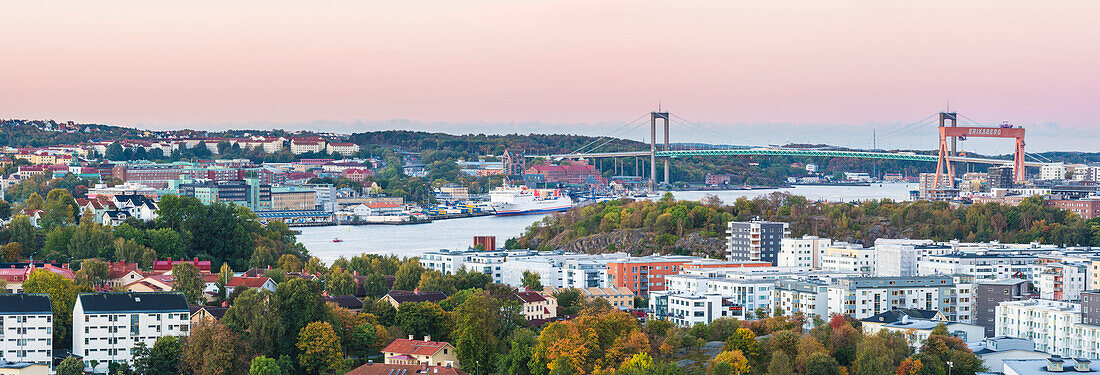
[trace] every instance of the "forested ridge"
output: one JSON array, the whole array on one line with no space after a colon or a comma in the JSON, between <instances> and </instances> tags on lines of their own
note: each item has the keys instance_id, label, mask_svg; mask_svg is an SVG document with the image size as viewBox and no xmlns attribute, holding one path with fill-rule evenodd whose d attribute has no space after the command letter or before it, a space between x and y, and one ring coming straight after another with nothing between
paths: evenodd
<instances>
[{"instance_id":1,"label":"forested ridge","mask_svg":"<svg viewBox=\"0 0 1100 375\"><path fill-rule=\"evenodd\" d=\"M551 249L560 248L592 252L627 251L635 254L668 253L722 256L727 222L749 220L757 216L764 220L789 222L792 236L813 235L870 246L878 238L898 238L975 241L998 241L1008 243L1024 243L1037 242L1047 244L1100 246L1100 220L1084 220L1073 212L1045 206L1041 197L1032 197L1015 207L993 203L954 207L946 202L871 200L859 204L810 202L804 197L779 192L754 199L741 198L728 205L710 195L701 202L673 200L669 194L658 201L638 201L624 199L577 207L535 223L522 235L508 241L506 245L515 248ZM600 241L596 239L621 238L645 238L645 241ZM598 248L577 247L577 243L605 245Z\"/></svg>"}]
</instances>

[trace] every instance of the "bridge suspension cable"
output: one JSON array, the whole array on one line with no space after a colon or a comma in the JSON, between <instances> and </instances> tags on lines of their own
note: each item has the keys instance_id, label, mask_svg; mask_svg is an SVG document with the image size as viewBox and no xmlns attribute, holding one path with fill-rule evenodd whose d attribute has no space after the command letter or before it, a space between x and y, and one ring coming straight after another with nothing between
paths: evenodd
<instances>
[{"instance_id":1,"label":"bridge suspension cable","mask_svg":"<svg viewBox=\"0 0 1100 375\"><path fill-rule=\"evenodd\" d=\"M606 135L598 137L570 153L573 154L577 154L583 151L586 153L592 151L601 146L597 146L592 148L585 151L589 146L606 138L610 137L619 133L625 128L637 122L647 116L649 114L643 114L637 118L613 130L610 135Z\"/></svg>"}]
</instances>

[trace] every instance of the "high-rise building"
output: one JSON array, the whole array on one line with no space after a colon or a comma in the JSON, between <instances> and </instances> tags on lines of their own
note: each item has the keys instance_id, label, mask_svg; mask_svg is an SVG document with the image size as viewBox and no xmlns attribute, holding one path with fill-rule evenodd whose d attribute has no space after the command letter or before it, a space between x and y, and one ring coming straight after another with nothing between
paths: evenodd
<instances>
[{"instance_id":1,"label":"high-rise building","mask_svg":"<svg viewBox=\"0 0 1100 375\"><path fill-rule=\"evenodd\" d=\"M997 280L980 282L975 286L974 297L974 324L984 327L987 336L994 336L996 325L996 306L1002 302L1022 300L1028 298L1029 290L1029 282L1024 279L1003 279Z\"/></svg>"},{"instance_id":2,"label":"high-rise building","mask_svg":"<svg viewBox=\"0 0 1100 375\"><path fill-rule=\"evenodd\" d=\"M1013 187L1015 182L1012 167L1008 166L999 166L995 167L988 168L989 189L1009 189Z\"/></svg>"},{"instance_id":3,"label":"high-rise building","mask_svg":"<svg viewBox=\"0 0 1100 375\"><path fill-rule=\"evenodd\" d=\"M788 222L772 222L757 220L746 222L732 222L728 223L729 238L727 242L727 256L730 261L761 261L776 264L778 260L778 256L782 249L782 239L789 236Z\"/></svg>"},{"instance_id":4,"label":"high-rise building","mask_svg":"<svg viewBox=\"0 0 1100 375\"><path fill-rule=\"evenodd\" d=\"M502 162L503 174L508 175L523 175L525 170L525 164L524 155L518 152L514 152L506 149L502 157Z\"/></svg>"},{"instance_id":5,"label":"high-rise building","mask_svg":"<svg viewBox=\"0 0 1100 375\"><path fill-rule=\"evenodd\" d=\"M800 238L781 238L781 250L777 260L776 266L783 267L806 267L819 268L821 257L824 255L825 249L833 244L831 239L807 235Z\"/></svg>"}]
</instances>

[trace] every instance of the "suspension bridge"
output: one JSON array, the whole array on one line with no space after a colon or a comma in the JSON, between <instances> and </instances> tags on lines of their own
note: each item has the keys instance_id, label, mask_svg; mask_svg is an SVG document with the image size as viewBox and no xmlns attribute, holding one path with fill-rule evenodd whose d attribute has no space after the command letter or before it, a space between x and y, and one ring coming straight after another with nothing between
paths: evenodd
<instances>
[{"instance_id":1,"label":"suspension bridge","mask_svg":"<svg viewBox=\"0 0 1100 375\"><path fill-rule=\"evenodd\" d=\"M895 134L922 130L924 125L936 124L934 120L938 114L939 149L937 154L925 154L908 151L892 151L876 150L779 147L775 146L757 147L746 146L710 149L671 149L669 140L670 120L676 117L688 130L706 133L719 134L666 112L649 112L650 125L649 150L597 152L617 138L613 135L600 137L570 153L547 155L528 155L528 157L546 157L557 160L566 159L576 159L648 157L650 170L648 178L651 191L656 184L658 159L663 160L664 184L669 184L669 164L671 159L696 156L780 156L879 159L937 163L937 174L934 187L938 189L941 179L953 188L955 179L942 176L954 176L954 163L966 163L1013 166L1015 179L1022 182L1025 178L1025 167L1039 167L1046 163L1039 161L1025 161L1026 156L1037 157L1024 153L1024 129L1006 124L983 126L967 118L975 126L958 126L959 115L954 112L941 112L914 123L909 124L888 134ZM957 152L957 142L970 137L1001 138L1015 138L1016 144L1013 159L1001 159L969 157ZM619 135L624 130L633 130L644 124L645 114L611 132ZM659 121L663 126L663 143L659 145L657 131Z\"/></svg>"}]
</instances>

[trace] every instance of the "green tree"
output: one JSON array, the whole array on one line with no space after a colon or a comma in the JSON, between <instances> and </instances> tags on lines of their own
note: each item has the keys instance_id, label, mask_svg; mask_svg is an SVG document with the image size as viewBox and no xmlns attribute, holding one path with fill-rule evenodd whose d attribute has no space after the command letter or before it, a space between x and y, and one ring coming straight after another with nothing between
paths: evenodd
<instances>
[{"instance_id":1,"label":"green tree","mask_svg":"<svg viewBox=\"0 0 1100 375\"><path fill-rule=\"evenodd\" d=\"M416 259L403 263L396 272L395 279L393 286L393 290L405 290L407 291L415 289L419 284L424 269Z\"/></svg>"},{"instance_id":2,"label":"green tree","mask_svg":"<svg viewBox=\"0 0 1100 375\"><path fill-rule=\"evenodd\" d=\"M437 304L429 302L421 302L419 303L404 303L400 305L396 314L396 323L405 333L419 337L427 335L432 336L434 340L446 341L453 325L452 320L452 314L444 310Z\"/></svg>"},{"instance_id":3,"label":"green tree","mask_svg":"<svg viewBox=\"0 0 1100 375\"><path fill-rule=\"evenodd\" d=\"M750 370L749 361L741 351L737 350L731 351L724 351L720 353L708 363L706 373L709 375L730 374L728 375L739 374L749 374Z\"/></svg>"},{"instance_id":4,"label":"green tree","mask_svg":"<svg viewBox=\"0 0 1100 375\"><path fill-rule=\"evenodd\" d=\"M854 373L858 375L892 372L910 355L911 350L904 334L900 332L889 332L885 330L881 330L874 335L864 337L857 346L857 350Z\"/></svg>"},{"instance_id":5,"label":"green tree","mask_svg":"<svg viewBox=\"0 0 1100 375\"><path fill-rule=\"evenodd\" d=\"M84 363L79 359L72 356L67 357L56 367L55 372L56 375L84 375Z\"/></svg>"},{"instance_id":6,"label":"green tree","mask_svg":"<svg viewBox=\"0 0 1100 375\"><path fill-rule=\"evenodd\" d=\"M258 356L260 357L253 358L250 367L248 375L281 375L285 373L280 367L277 360L275 359L264 356Z\"/></svg>"},{"instance_id":7,"label":"green tree","mask_svg":"<svg viewBox=\"0 0 1100 375\"><path fill-rule=\"evenodd\" d=\"M0 261L9 262L15 262L22 258L23 249L22 245L18 242L10 242L0 248Z\"/></svg>"},{"instance_id":8,"label":"green tree","mask_svg":"<svg viewBox=\"0 0 1100 375\"><path fill-rule=\"evenodd\" d=\"M289 272L300 272L303 268L302 262L299 258L291 254L283 254L278 261L278 267Z\"/></svg>"},{"instance_id":9,"label":"green tree","mask_svg":"<svg viewBox=\"0 0 1100 375\"><path fill-rule=\"evenodd\" d=\"M791 356L785 351L780 350L774 353L768 366L767 375L794 375L796 374L793 367Z\"/></svg>"},{"instance_id":10,"label":"green tree","mask_svg":"<svg viewBox=\"0 0 1100 375\"><path fill-rule=\"evenodd\" d=\"M524 271L522 275L522 285L532 290L539 291L543 290L543 285L542 285L540 276L538 273L529 271Z\"/></svg>"},{"instance_id":11,"label":"green tree","mask_svg":"<svg viewBox=\"0 0 1100 375\"><path fill-rule=\"evenodd\" d=\"M279 353L278 343L282 341L285 334L285 328L282 321L282 315L277 311L274 293L265 290L249 288L245 290L233 300L232 304L220 321L234 331L242 335L246 341L253 343L253 349L260 354L275 356Z\"/></svg>"},{"instance_id":12,"label":"green tree","mask_svg":"<svg viewBox=\"0 0 1100 375\"><path fill-rule=\"evenodd\" d=\"M455 311L456 321L453 339L456 345L456 354L460 363L483 363L487 372L492 372L492 356L498 352L497 343L498 332L501 328L502 321L498 316L501 308L486 292L471 294Z\"/></svg>"},{"instance_id":13,"label":"green tree","mask_svg":"<svg viewBox=\"0 0 1100 375\"><path fill-rule=\"evenodd\" d=\"M332 295L351 295L354 293L356 285L353 275L342 268L334 266L325 282L326 290Z\"/></svg>"},{"instance_id":14,"label":"green tree","mask_svg":"<svg viewBox=\"0 0 1100 375\"><path fill-rule=\"evenodd\" d=\"M152 348L147 348L143 341L136 344L133 350L133 357L132 366L135 374L140 375L149 375L172 374L179 373L180 359L182 355L182 343L179 337L173 336L163 336L158 338Z\"/></svg>"},{"instance_id":15,"label":"green tree","mask_svg":"<svg viewBox=\"0 0 1100 375\"><path fill-rule=\"evenodd\" d=\"M324 304L320 296L320 289L318 284L299 278L294 278L278 285L276 289L276 310L280 316L286 333L291 336L305 327L309 323L324 319ZM283 352L289 352L290 348Z\"/></svg>"},{"instance_id":16,"label":"green tree","mask_svg":"<svg viewBox=\"0 0 1100 375\"><path fill-rule=\"evenodd\" d=\"M532 361L533 349L538 343L535 333L528 329L519 329L512 332L508 337L504 346L508 349L505 355L501 356L497 365L497 371L504 374L529 375L532 373L529 366Z\"/></svg>"},{"instance_id":17,"label":"green tree","mask_svg":"<svg viewBox=\"0 0 1100 375\"><path fill-rule=\"evenodd\" d=\"M836 360L824 353L819 353L810 356L807 361L806 366L805 375L841 375L840 367Z\"/></svg>"},{"instance_id":18,"label":"green tree","mask_svg":"<svg viewBox=\"0 0 1100 375\"><path fill-rule=\"evenodd\" d=\"M53 311L53 345L55 350L60 350L67 347L71 342L72 313L75 303L77 290L72 281L45 269L36 269L23 284L24 293L43 293L49 295Z\"/></svg>"},{"instance_id":19,"label":"green tree","mask_svg":"<svg viewBox=\"0 0 1100 375\"><path fill-rule=\"evenodd\" d=\"M317 374L336 371L343 357L340 340L331 326L328 322L321 321L309 323L298 335L297 347L299 352L299 363L302 369L309 373Z\"/></svg>"},{"instance_id":20,"label":"green tree","mask_svg":"<svg viewBox=\"0 0 1100 375\"><path fill-rule=\"evenodd\" d=\"M157 256L155 251L139 244L137 241L118 238L114 240L114 259L138 264L139 268L147 268L151 267Z\"/></svg>"},{"instance_id":21,"label":"green tree","mask_svg":"<svg viewBox=\"0 0 1100 375\"><path fill-rule=\"evenodd\" d=\"M197 267L189 262L180 262L172 266L172 275L174 279L173 286L173 290L183 292L189 304L202 304L205 300L205 283L200 275Z\"/></svg>"},{"instance_id":22,"label":"green tree","mask_svg":"<svg viewBox=\"0 0 1100 375\"><path fill-rule=\"evenodd\" d=\"M32 254L38 249L38 230L31 223L28 217L20 214L15 216L9 224L7 229L8 237L10 242L16 242L20 244L25 253Z\"/></svg>"}]
</instances>

